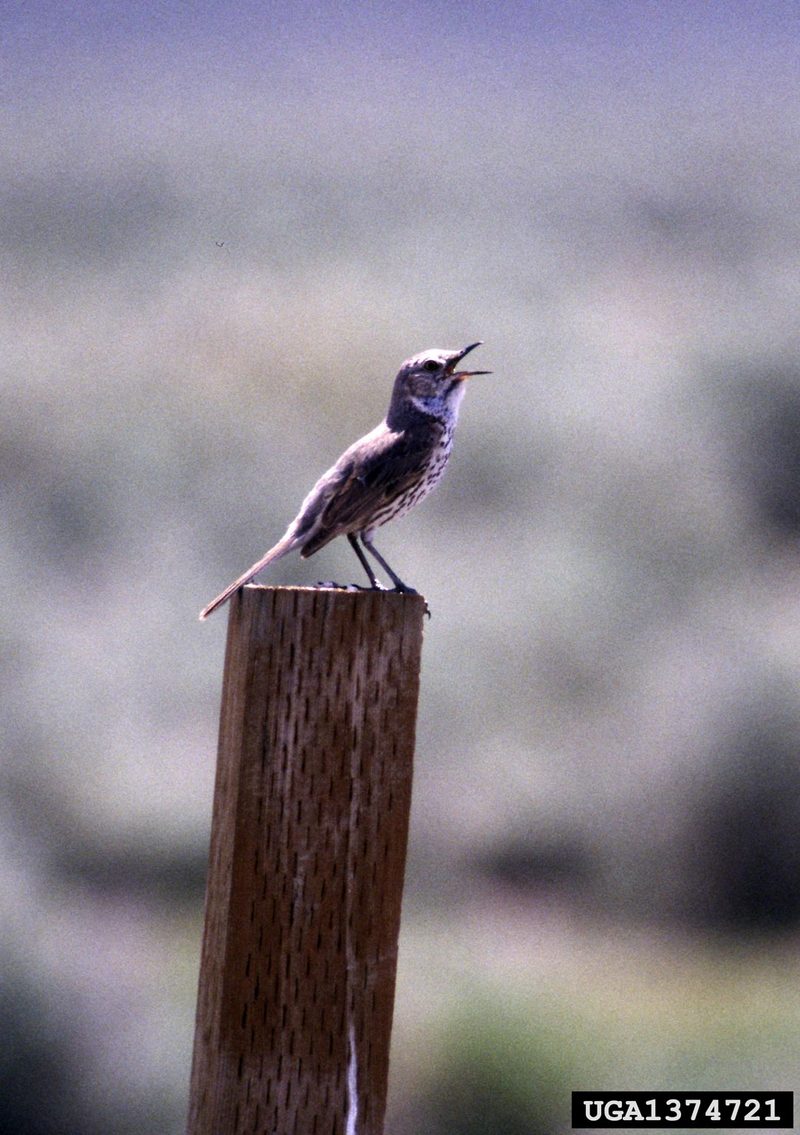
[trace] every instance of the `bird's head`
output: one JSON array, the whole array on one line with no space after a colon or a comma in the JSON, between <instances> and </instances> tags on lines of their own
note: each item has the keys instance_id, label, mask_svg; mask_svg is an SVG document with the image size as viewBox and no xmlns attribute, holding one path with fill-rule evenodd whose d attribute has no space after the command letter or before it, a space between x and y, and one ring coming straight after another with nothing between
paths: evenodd
<instances>
[{"instance_id":1,"label":"bird's head","mask_svg":"<svg viewBox=\"0 0 800 1135\"><path fill-rule=\"evenodd\" d=\"M492 373L487 371L457 370L459 364L469 352L482 344L478 341L460 350L430 349L413 356L403 363L396 378L391 407L412 407L425 415L447 421L455 420L464 391L464 381L472 376Z\"/></svg>"}]
</instances>

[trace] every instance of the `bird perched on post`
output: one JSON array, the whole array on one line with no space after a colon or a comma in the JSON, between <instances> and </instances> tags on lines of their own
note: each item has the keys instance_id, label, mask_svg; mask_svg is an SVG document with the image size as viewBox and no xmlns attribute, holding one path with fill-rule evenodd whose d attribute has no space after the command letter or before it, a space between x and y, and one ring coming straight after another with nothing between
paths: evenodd
<instances>
[{"instance_id":1,"label":"bird perched on post","mask_svg":"<svg viewBox=\"0 0 800 1135\"><path fill-rule=\"evenodd\" d=\"M459 408L464 392L464 379L492 372L455 369L464 357L481 344L480 340L460 350L429 349L406 360L397 373L386 418L378 426L348 448L312 489L282 539L205 607L199 617L203 620L272 562L297 549L306 559L339 535L346 535L366 572L372 589L382 588L365 553L369 552L391 579L397 592L414 592L397 575L373 545L375 529L404 514L427 495L441 479L450 454Z\"/></svg>"}]
</instances>

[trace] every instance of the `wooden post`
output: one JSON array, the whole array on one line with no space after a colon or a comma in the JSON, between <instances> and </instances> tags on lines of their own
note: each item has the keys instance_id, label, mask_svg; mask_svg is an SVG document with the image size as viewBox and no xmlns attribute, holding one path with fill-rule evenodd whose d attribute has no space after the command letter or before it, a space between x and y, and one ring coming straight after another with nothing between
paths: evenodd
<instances>
[{"instance_id":1,"label":"wooden post","mask_svg":"<svg viewBox=\"0 0 800 1135\"><path fill-rule=\"evenodd\" d=\"M188 1135L382 1135L410 799L424 604L420 596L384 592L248 587L231 601L225 668L191 1088Z\"/></svg>"}]
</instances>

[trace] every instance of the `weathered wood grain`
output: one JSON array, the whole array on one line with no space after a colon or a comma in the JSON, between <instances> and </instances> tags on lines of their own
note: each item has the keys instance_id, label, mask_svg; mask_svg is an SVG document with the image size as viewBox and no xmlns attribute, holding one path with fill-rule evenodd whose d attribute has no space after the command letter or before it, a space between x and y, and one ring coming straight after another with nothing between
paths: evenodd
<instances>
[{"instance_id":1,"label":"weathered wood grain","mask_svg":"<svg viewBox=\"0 0 800 1135\"><path fill-rule=\"evenodd\" d=\"M188 1128L189 1135L382 1135L411 787L424 606L422 597L392 593L249 587L233 599L229 619Z\"/></svg>"}]
</instances>

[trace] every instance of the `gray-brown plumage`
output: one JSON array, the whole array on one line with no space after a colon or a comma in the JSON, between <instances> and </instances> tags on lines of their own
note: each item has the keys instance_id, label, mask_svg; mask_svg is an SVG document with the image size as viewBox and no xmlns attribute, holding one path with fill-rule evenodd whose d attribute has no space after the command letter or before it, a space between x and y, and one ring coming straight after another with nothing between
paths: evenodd
<instances>
[{"instance_id":1,"label":"gray-brown plumage","mask_svg":"<svg viewBox=\"0 0 800 1135\"><path fill-rule=\"evenodd\" d=\"M204 608L200 615L202 621L268 565L298 548L305 559L338 536L346 534L367 574L372 588L381 586L364 552L368 551L392 579L395 591L413 591L397 576L371 542L375 529L408 511L434 488L443 474L450 452L466 378L489 371L456 371L456 366L480 341L456 351L434 349L418 354L404 362L395 380L387 416L379 426L350 446L327 472L323 474L304 501L298 514L281 540Z\"/></svg>"}]
</instances>

